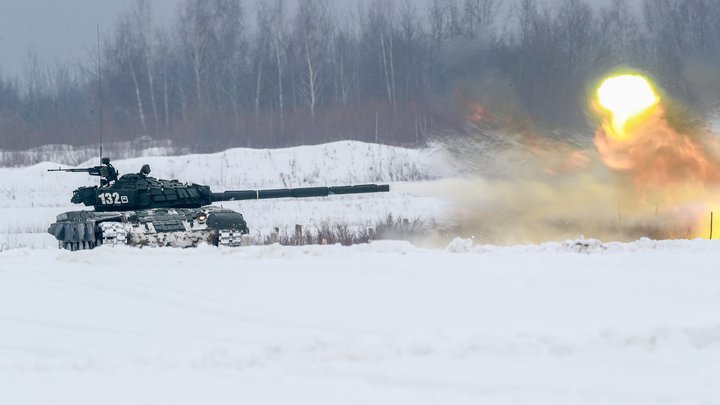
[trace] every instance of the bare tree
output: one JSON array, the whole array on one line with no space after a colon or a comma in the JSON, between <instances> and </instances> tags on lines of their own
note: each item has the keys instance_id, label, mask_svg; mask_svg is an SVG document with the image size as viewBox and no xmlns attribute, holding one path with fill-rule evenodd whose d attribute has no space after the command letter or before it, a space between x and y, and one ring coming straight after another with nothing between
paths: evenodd
<instances>
[{"instance_id":1,"label":"bare tree","mask_svg":"<svg viewBox=\"0 0 720 405\"><path fill-rule=\"evenodd\" d=\"M395 23L395 9L392 3L385 3L378 1L372 4L374 12L371 14L375 22L380 48L380 53L387 92L387 99L395 113L397 110L395 75L394 31L393 27Z\"/></svg>"},{"instance_id":2,"label":"bare tree","mask_svg":"<svg viewBox=\"0 0 720 405\"><path fill-rule=\"evenodd\" d=\"M141 60L142 50L139 43L136 31L133 30L133 21L130 14L122 14L115 31L115 37L114 50L118 52L114 57L121 58L118 62L119 67L128 69L130 74L135 97L137 115L140 122L143 136L147 136L148 132L140 83L140 79L137 68Z\"/></svg>"},{"instance_id":3,"label":"bare tree","mask_svg":"<svg viewBox=\"0 0 720 405\"><path fill-rule=\"evenodd\" d=\"M191 68L195 89L195 95L198 108L201 112L206 110L204 101L203 88L207 88L207 51L209 46L210 36L209 28L211 19L209 2L202 0L186 0L181 9L177 30L183 45L186 60Z\"/></svg>"},{"instance_id":4,"label":"bare tree","mask_svg":"<svg viewBox=\"0 0 720 405\"><path fill-rule=\"evenodd\" d=\"M562 0L559 6L556 22L556 30L560 47L560 51L564 57L564 64L563 73L568 78L574 78L576 72L584 70L588 67L588 52L595 51L590 47L595 34L593 25L594 21L593 12L589 5L580 0Z\"/></svg>"},{"instance_id":5,"label":"bare tree","mask_svg":"<svg viewBox=\"0 0 720 405\"><path fill-rule=\"evenodd\" d=\"M311 116L311 131L315 133L316 113L320 100L323 83L323 59L326 54L326 40L322 29L330 26L328 16L329 4L323 0L300 0L295 24L302 51L305 72L303 76L304 84L301 89Z\"/></svg>"},{"instance_id":6,"label":"bare tree","mask_svg":"<svg viewBox=\"0 0 720 405\"><path fill-rule=\"evenodd\" d=\"M172 78L176 76L172 71L172 66L176 64L173 59L173 51L170 38L166 31L161 30L157 32L157 47L159 51L155 56L156 62L153 63L159 66L159 74L161 75L162 85L163 117L163 123L165 134L169 133L170 129L170 125L171 115L170 111Z\"/></svg>"},{"instance_id":7,"label":"bare tree","mask_svg":"<svg viewBox=\"0 0 720 405\"><path fill-rule=\"evenodd\" d=\"M468 38L473 39L477 37L481 31L488 30L491 24L495 21L500 9L500 3L496 0L465 0L463 9L465 28L465 34Z\"/></svg>"},{"instance_id":8,"label":"bare tree","mask_svg":"<svg viewBox=\"0 0 720 405\"><path fill-rule=\"evenodd\" d=\"M135 46L139 49L142 54L147 76L149 97L153 114L155 134L157 136L159 129L160 121L155 94L154 53L154 46L152 38L152 14L151 3L147 0L137 0L131 12L131 16L130 21L134 39L136 42Z\"/></svg>"},{"instance_id":9,"label":"bare tree","mask_svg":"<svg viewBox=\"0 0 720 405\"><path fill-rule=\"evenodd\" d=\"M249 71L247 67L248 61L248 48L245 36L245 28L244 13L241 2L237 0L214 0L210 2L212 20L210 24L211 40L209 50L212 75L208 80L212 82L212 93L214 97L214 109L222 111L224 105L231 104L234 123L233 135L237 136L241 130L241 105L245 99L244 95Z\"/></svg>"},{"instance_id":10,"label":"bare tree","mask_svg":"<svg viewBox=\"0 0 720 405\"><path fill-rule=\"evenodd\" d=\"M284 136L285 128L285 106L284 83L284 74L283 65L287 63L284 57L286 47L284 45L287 34L284 28L285 24L285 13L284 0L276 0L275 7L273 11L273 17L271 21L271 38L273 54L275 58L276 70L277 97L280 123L280 137Z\"/></svg>"}]
</instances>

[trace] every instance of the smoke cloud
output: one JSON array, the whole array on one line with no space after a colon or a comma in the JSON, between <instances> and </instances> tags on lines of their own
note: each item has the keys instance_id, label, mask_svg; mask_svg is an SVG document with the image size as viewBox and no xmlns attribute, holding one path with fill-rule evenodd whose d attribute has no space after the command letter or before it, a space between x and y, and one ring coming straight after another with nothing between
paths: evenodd
<instances>
[{"instance_id":1,"label":"smoke cloud","mask_svg":"<svg viewBox=\"0 0 720 405\"><path fill-rule=\"evenodd\" d=\"M656 239L684 239L710 236L710 212L720 206L720 167L718 157L719 148L711 133L696 126L674 126L663 106L632 128L633 140L614 144L606 132L611 117L601 117L599 128L584 133L560 134L524 128L511 128L483 123L470 125L463 137L456 134L439 139L433 147L452 167L452 177L427 184L408 185L406 190L447 199L452 207L452 218L440 238L442 243L453 237L473 238L477 243L508 245L572 239L582 237L613 241L630 241L645 237Z\"/></svg>"}]
</instances>

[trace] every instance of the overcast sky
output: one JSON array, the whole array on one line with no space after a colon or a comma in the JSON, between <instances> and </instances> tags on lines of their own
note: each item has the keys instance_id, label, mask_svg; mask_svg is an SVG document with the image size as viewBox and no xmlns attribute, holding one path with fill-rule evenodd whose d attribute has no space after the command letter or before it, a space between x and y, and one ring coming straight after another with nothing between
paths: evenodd
<instances>
[{"instance_id":1,"label":"overcast sky","mask_svg":"<svg viewBox=\"0 0 720 405\"><path fill-rule=\"evenodd\" d=\"M99 22L102 32L110 32L114 26L118 14L134 4L134 0L0 0L0 72L4 75L18 76L27 61L29 52L35 52L43 63L51 63L55 61L70 62L79 58L86 59L88 52L95 49L96 27ZM152 0L155 19L168 21L174 18L180 0Z\"/></svg>"},{"instance_id":2,"label":"overcast sky","mask_svg":"<svg viewBox=\"0 0 720 405\"><path fill-rule=\"evenodd\" d=\"M136 0L0 0L0 75L19 77L27 62L29 53L34 52L43 64L51 64L57 61L66 63L78 60L87 60L88 52L94 52L96 40L96 25L100 23L102 32L107 34L112 31L119 12L128 10ZM162 25L174 20L181 0L151 0L155 22ZM333 0L338 3L355 4L357 0ZM594 4L605 4L611 0L589 0ZM429 0L415 0L419 5L424 4ZM247 0L243 3L254 5L255 0ZM641 0L630 0L636 3Z\"/></svg>"}]
</instances>

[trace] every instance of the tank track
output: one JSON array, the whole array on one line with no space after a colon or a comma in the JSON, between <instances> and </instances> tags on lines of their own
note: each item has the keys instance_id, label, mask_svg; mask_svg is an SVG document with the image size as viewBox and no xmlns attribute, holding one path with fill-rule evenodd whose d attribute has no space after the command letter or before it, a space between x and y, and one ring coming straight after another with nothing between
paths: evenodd
<instances>
[{"instance_id":1,"label":"tank track","mask_svg":"<svg viewBox=\"0 0 720 405\"><path fill-rule=\"evenodd\" d=\"M57 222L52 224L48 231L58 239L60 248L73 251L93 249L101 245L143 247L173 247L184 248L195 247L204 244L227 247L237 247L249 244L243 236L249 232L241 214L219 207L209 206L202 209L158 209L104 213L89 211L79 211L63 213L58 216Z\"/></svg>"},{"instance_id":2,"label":"tank track","mask_svg":"<svg viewBox=\"0 0 720 405\"><path fill-rule=\"evenodd\" d=\"M64 242L60 241L57 246L61 249L64 249L72 251L89 250L93 249L98 246L96 242L89 241L77 242Z\"/></svg>"},{"instance_id":3,"label":"tank track","mask_svg":"<svg viewBox=\"0 0 720 405\"><path fill-rule=\"evenodd\" d=\"M128 245L128 234L127 225L116 222L106 222L98 224L101 231L101 237L100 241L102 245L113 246L121 246Z\"/></svg>"},{"instance_id":4,"label":"tank track","mask_svg":"<svg viewBox=\"0 0 720 405\"><path fill-rule=\"evenodd\" d=\"M248 244L243 234L230 230L219 230L216 237L212 231L206 235L190 234L186 235L172 234L170 238L152 239L152 240L129 233L124 224L118 223L101 223L99 226L102 233L102 237L94 241L72 242L59 242L59 248L72 251L87 250L91 250L102 245L114 247L117 246L139 246L160 247L164 246L185 247L196 247L202 242L209 242L211 245L213 240L217 240L217 246L222 247L240 247ZM178 243L181 240L185 242Z\"/></svg>"},{"instance_id":5,"label":"tank track","mask_svg":"<svg viewBox=\"0 0 720 405\"><path fill-rule=\"evenodd\" d=\"M230 230L219 230L218 235L218 246L229 247L238 247L242 246L246 244L243 233L237 232Z\"/></svg>"}]
</instances>

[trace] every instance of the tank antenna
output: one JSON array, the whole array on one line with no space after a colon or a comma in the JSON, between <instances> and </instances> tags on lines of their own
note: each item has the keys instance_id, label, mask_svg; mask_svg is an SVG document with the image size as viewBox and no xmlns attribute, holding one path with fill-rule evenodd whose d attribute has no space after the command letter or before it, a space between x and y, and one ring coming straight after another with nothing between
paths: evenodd
<instances>
[{"instance_id":1,"label":"tank antenna","mask_svg":"<svg viewBox=\"0 0 720 405\"><path fill-rule=\"evenodd\" d=\"M100 160L103 156L103 108L102 91L101 68L101 59L100 36L100 25L101 24L97 23L97 70L98 82L99 104L99 130L100 144L99 148L100 156Z\"/></svg>"}]
</instances>

